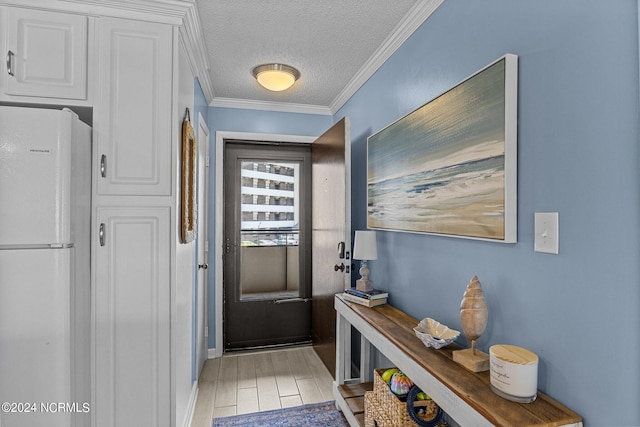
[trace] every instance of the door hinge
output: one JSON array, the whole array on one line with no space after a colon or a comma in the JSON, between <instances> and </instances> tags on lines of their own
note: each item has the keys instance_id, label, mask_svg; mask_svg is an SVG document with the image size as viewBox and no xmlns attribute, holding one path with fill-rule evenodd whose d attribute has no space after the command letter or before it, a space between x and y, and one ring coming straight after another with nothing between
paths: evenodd
<instances>
[{"instance_id":1,"label":"door hinge","mask_svg":"<svg viewBox=\"0 0 640 427\"><path fill-rule=\"evenodd\" d=\"M224 253L226 254L230 254L233 248L234 251L235 249L237 246L237 245L232 243L231 240L232 239L227 238L224 247Z\"/></svg>"}]
</instances>

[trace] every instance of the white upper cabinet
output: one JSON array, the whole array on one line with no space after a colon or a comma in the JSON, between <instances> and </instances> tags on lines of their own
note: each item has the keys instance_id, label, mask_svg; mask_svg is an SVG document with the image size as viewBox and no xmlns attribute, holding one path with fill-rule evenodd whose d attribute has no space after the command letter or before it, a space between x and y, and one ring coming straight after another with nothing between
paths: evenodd
<instances>
[{"instance_id":1,"label":"white upper cabinet","mask_svg":"<svg viewBox=\"0 0 640 427\"><path fill-rule=\"evenodd\" d=\"M144 195L171 196L172 109L173 31L171 26L147 22L106 18L99 18L97 22L98 57L97 98L94 113L94 149L97 149L97 195Z\"/></svg>"},{"instance_id":2,"label":"white upper cabinet","mask_svg":"<svg viewBox=\"0 0 640 427\"><path fill-rule=\"evenodd\" d=\"M87 60L88 18L85 16L47 11L7 7L4 11L6 25L5 46L6 63L4 93L8 95L81 100L87 99Z\"/></svg>"}]
</instances>

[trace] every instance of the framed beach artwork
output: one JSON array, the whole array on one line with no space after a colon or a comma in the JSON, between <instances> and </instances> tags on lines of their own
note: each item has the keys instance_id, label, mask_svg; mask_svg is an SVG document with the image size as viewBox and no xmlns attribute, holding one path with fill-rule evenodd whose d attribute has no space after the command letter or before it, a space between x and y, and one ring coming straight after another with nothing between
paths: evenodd
<instances>
[{"instance_id":1,"label":"framed beach artwork","mask_svg":"<svg viewBox=\"0 0 640 427\"><path fill-rule=\"evenodd\" d=\"M181 230L180 235L182 244L191 242L195 239L196 231L196 178L197 152L196 141L193 127L191 123L189 109L187 108L183 122L182 129L182 145L181 168L181 197L180 218Z\"/></svg>"},{"instance_id":2,"label":"framed beach artwork","mask_svg":"<svg viewBox=\"0 0 640 427\"><path fill-rule=\"evenodd\" d=\"M375 229L425 233L508 243L516 243L517 236L517 55L507 54L416 110L369 137L367 141L367 219L368 227Z\"/></svg>"}]
</instances>

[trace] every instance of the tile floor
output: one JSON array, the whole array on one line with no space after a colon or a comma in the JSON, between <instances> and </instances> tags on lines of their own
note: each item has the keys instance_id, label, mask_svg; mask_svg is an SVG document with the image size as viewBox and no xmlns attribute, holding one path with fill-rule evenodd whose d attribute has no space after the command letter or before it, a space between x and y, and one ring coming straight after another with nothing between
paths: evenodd
<instances>
[{"instance_id":1,"label":"tile floor","mask_svg":"<svg viewBox=\"0 0 640 427\"><path fill-rule=\"evenodd\" d=\"M212 418L296 406L333 400L332 389L333 378L311 346L303 346L276 350L241 353L228 353L222 358L207 360L199 379L199 389L191 427L211 427Z\"/></svg>"}]
</instances>

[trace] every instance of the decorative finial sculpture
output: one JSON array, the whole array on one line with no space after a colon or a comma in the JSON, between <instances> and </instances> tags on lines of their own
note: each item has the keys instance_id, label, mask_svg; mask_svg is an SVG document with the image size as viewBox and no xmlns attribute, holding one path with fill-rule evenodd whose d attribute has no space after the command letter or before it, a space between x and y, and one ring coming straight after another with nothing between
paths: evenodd
<instances>
[{"instance_id":1,"label":"decorative finial sculpture","mask_svg":"<svg viewBox=\"0 0 640 427\"><path fill-rule=\"evenodd\" d=\"M472 351L475 356L476 352L475 345L477 340L482 334L486 328L488 316L488 311L484 297L484 293L481 287L481 283L475 275L468 285L462 299L460 307L460 313L463 332L468 340L471 341Z\"/></svg>"},{"instance_id":2,"label":"decorative finial sculpture","mask_svg":"<svg viewBox=\"0 0 640 427\"><path fill-rule=\"evenodd\" d=\"M482 335L486 328L488 317L488 311L482 288L477 276L473 276L465 291L460 307L460 313L462 328L467 340L471 341L471 349L459 350L453 352L453 360L461 364L473 372L481 372L489 369L489 355L483 352L476 350L476 340Z\"/></svg>"}]
</instances>

